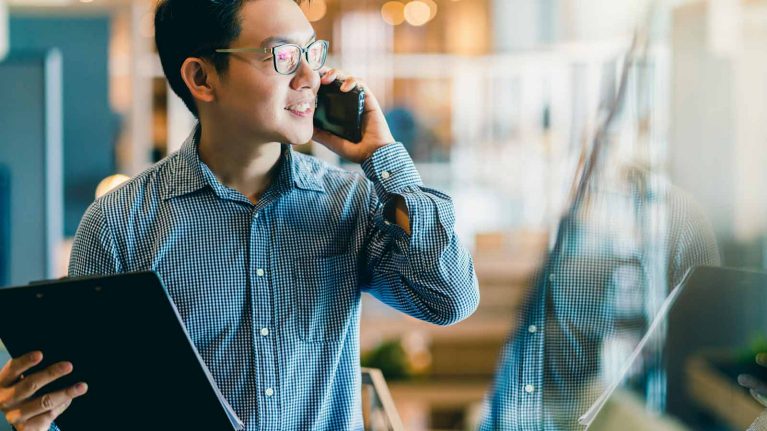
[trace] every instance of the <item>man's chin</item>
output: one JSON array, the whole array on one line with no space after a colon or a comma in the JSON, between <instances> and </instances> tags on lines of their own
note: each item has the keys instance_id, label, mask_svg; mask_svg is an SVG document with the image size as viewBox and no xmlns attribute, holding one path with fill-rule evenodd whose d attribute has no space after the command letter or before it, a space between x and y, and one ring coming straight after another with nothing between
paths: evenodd
<instances>
[{"instance_id":1,"label":"man's chin","mask_svg":"<svg viewBox=\"0 0 767 431\"><path fill-rule=\"evenodd\" d=\"M313 141L310 139L304 142L288 142L289 145L294 146L303 146L311 143Z\"/></svg>"},{"instance_id":2,"label":"man's chin","mask_svg":"<svg viewBox=\"0 0 767 431\"><path fill-rule=\"evenodd\" d=\"M300 133L302 134L297 134L290 136L286 136L283 142L288 144L292 146L300 146L305 145L311 142L313 134L309 133Z\"/></svg>"}]
</instances>

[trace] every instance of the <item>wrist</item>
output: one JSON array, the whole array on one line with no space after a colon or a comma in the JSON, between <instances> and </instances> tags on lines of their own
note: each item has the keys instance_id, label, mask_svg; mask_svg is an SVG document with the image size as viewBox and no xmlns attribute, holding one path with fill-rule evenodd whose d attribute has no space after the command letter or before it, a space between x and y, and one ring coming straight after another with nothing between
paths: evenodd
<instances>
[{"instance_id":1,"label":"wrist","mask_svg":"<svg viewBox=\"0 0 767 431\"><path fill-rule=\"evenodd\" d=\"M355 160L351 160L361 165L368 161L372 159L375 153L380 149L390 144L382 144L380 145L372 145L367 148L366 151L362 152L360 157Z\"/></svg>"}]
</instances>

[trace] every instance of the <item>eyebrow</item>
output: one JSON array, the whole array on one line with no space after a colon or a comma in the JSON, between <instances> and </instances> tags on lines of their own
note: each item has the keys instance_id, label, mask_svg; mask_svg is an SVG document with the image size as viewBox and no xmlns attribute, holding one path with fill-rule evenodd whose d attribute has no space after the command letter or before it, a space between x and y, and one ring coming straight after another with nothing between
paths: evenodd
<instances>
[{"instance_id":1,"label":"eyebrow","mask_svg":"<svg viewBox=\"0 0 767 431\"><path fill-rule=\"evenodd\" d=\"M300 41L282 36L272 36L263 40L260 45L262 47L267 47L271 45L276 45L280 44L291 43L301 45ZM313 32L310 38L308 39L307 44L311 42L318 37L316 33L317 32Z\"/></svg>"}]
</instances>

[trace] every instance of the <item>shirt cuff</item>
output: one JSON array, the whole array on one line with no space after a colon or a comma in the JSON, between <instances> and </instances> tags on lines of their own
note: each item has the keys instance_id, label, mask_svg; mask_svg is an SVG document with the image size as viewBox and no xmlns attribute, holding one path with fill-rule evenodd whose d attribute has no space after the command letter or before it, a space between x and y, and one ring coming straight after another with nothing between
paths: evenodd
<instances>
[{"instance_id":1,"label":"shirt cuff","mask_svg":"<svg viewBox=\"0 0 767 431\"><path fill-rule=\"evenodd\" d=\"M374 185L380 200L386 202L390 194L403 194L410 191L415 191L423 184L420 176L411 158L402 144L398 142L386 145L376 150L371 157L364 161L361 166L366 176Z\"/></svg>"}]
</instances>

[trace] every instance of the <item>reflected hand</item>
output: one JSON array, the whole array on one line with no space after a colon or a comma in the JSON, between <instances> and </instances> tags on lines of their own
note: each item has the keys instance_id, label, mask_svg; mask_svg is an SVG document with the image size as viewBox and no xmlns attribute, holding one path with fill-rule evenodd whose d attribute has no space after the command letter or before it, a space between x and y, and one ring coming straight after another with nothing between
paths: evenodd
<instances>
[{"instance_id":1,"label":"reflected hand","mask_svg":"<svg viewBox=\"0 0 767 431\"><path fill-rule=\"evenodd\" d=\"M43 358L42 352L36 351L8 361L0 371L0 409L4 414L7 421L19 431L47 431L55 419L67 409L73 400L87 392L87 384L79 383L68 388L33 398L38 391L47 385L71 373L74 366L68 362L60 362L52 365L41 371L25 376L23 373L40 363Z\"/></svg>"},{"instance_id":2,"label":"reflected hand","mask_svg":"<svg viewBox=\"0 0 767 431\"><path fill-rule=\"evenodd\" d=\"M742 373L737 376L737 381L740 386L748 389L752 397L763 406L767 407L767 383L756 377L750 374ZM761 352L756 355L755 360L756 363L761 366L767 366L767 352Z\"/></svg>"}]
</instances>

